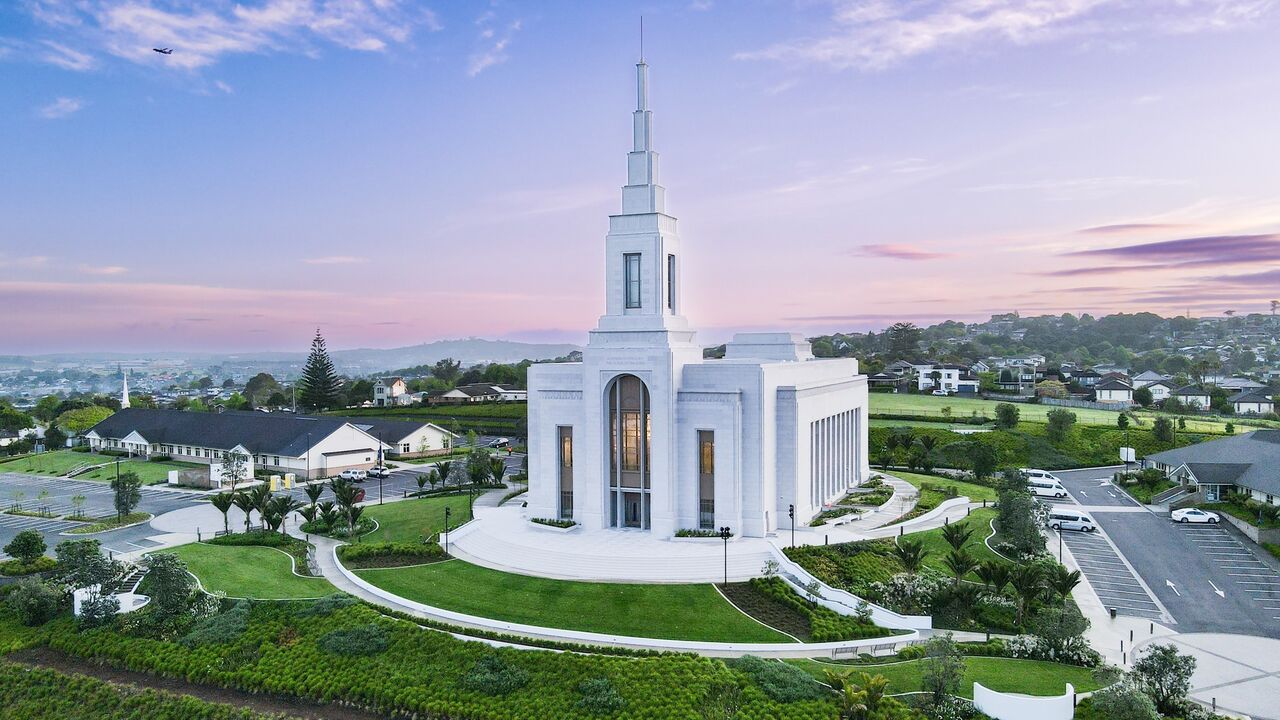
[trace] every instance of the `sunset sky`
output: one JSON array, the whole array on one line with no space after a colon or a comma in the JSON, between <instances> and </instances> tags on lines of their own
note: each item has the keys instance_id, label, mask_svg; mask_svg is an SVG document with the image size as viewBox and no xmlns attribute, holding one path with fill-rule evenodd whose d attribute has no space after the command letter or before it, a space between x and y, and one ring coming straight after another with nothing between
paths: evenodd
<instances>
[{"instance_id":1,"label":"sunset sky","mask_svg":"<svg viewBox=\"0 0 1280 720\"><path fill-rule=\"evenodd\" d=\"M462 336L581 342L603 309L603 239L625 178L641 14L664 183L685 243L685 311L708 344L738 329L789 329L809 334L874 329L898 320L984 319L994 313L1265 312L1280 292L1280 3L1270 0L869 0L418 3L399 0L64 0L17 0L0 6L0 355L77 350L303 350L318 326L334 348L402 345Z\"/></svg>"}]
</instances>

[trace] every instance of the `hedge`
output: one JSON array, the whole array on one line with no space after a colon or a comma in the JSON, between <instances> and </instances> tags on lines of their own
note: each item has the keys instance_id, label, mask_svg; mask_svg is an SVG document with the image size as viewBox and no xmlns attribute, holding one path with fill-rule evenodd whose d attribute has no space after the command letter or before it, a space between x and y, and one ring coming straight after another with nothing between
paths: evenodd
<instances>
[{"instance_id":1,"label":"hedge","mask_svg":"<svg viewBox=\"0 0 1280 720\"><path fill-rule=\"evenodd\" d=\"M379 714L478 720L547 717L587 720L595 716L579 705L581 684L595 677L606 676L626 703L618 718L695 718L709 688L726 684L743 684L740 720L790 719L831 720L837 713L830 696L785 703L770 699L749 677L731 670L720 660L677 655L640 659L496 648L477 642L468 642L386 617L362 604L338 608L323 617L307 612L310 602L253 603L244 632L231 642L188 647L181 643L126 635L111 626L78 632L71 617L62 617L26 635L8 610L0 614L0 647L35 643L108 665L208 685L231 687L247 692L299 697L324 703L345 703ZM504 664L529 674L528 686L505 695L491 696L468 688L462 679L486 656L497 655ZM336 657L320 648L320 639L333 632L375 625L386 637L385 650L368 655Z\"/></svg>"},{"instance_id":2,"label":"hedge","mask_svg":"<svg viewBox=\"0 0 1280 720\"><path fill-rule=\"evenodd\" d=\"M340 561L352 568L399 567L407 565L421 564L444 559L444 552L438 543L404 543L380 542L338 546L337 554Z\"/></svg>"}]
</instances>

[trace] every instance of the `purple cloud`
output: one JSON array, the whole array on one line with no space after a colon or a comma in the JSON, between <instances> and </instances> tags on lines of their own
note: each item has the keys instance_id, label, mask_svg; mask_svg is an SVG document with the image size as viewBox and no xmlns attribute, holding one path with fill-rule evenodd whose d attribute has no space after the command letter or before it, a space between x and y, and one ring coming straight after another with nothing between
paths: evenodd
<instances>
[{"instance_id":1,"label":"purple cloud","mask_svg":"<svg viewBox=\"0 0 1280 720\"><path fill-rule=\"evenodd\" d=\"M1280 261L1280 234L1203 236L1158 242L1069 252L1064 255L1153 261L1166 266L1180 263L1207 264L1235 264L1239 263Z\"/></svg>"},{"instance_id":2,"label":"purple cloud","mask_svg":"<svg viewBox=\"0 0 1280 720\"><path fill-rule=\"evenodd\" d=\"M900 244L867 244L852 251L853 255L880 257L912 261L923 261L949 257L951 254L924 250L913 246Z\"/></svg>"},{"instance_id":3,"label":"purple cloud","mask_svg":"<svg viewBox=\"0 0 1280 720\"><path fill-rule=\"evenodd\" d=\"M1152 230L1158 230L1182 228L1188 226L1180 224L1156 223L1127 223L1125 224L1115 224L1096 226L1078 230L1077 233L1084 234L1105 234L1103 235L1137 233Z\"/></svg>"}]
</instances>

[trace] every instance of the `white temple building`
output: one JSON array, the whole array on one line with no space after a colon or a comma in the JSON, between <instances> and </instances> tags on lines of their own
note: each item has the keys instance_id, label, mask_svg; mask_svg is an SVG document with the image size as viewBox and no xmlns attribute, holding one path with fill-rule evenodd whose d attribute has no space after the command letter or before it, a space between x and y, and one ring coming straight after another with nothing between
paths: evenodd
<instances>
[{"instance_id":1,"label":"white temple building","mask_svg":"<svg viewBox=\"0 0 1280 720\"><path fill-rule=\"evenodd\" d=\"M802 527L826 505L868 478L867 383L855 359L815 359L803 336L784 333L740 333L728 342L724 359L706 360L683 311L681 284L686 280L676 218L666 213L666 194L658 179L658 155L652 148L652 114L648 106L648 66L642 61L637 65L638 93L621 213L610 217L605 245L606 307L578 363L538 363L528 370L529 472L528 517L572 519L588 530L615 528L650 532L654 537L669 537L680 529L731 529L732 534L757 538L797 524Z\"/></svg>"}]
</instances>

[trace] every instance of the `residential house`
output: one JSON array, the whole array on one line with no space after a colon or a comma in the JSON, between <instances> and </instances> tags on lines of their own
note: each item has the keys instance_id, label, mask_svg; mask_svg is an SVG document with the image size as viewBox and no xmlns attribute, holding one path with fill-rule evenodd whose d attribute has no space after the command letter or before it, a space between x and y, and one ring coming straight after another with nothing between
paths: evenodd
<instances>
[{"instance_id":1,"label":"residential house","mask_svg":"<svg viewBox=\"0 0 1280 720\"><path fill-rule=\"evenodd\" d=\"M1101 374L1090 368L1078 372L1073 375L1073 379L1080 387L1089 389L1094 387L1102 378Z\"/></svg>"},{"instance_id":2,"label":"residential house","mask_svg":"<svg viewBox=\"0 0 1280 720\"><path fill-rule=\"evenodd\" d=\"M517 401L527 401L527 390L509 386L481 383L474 383L459 386L451 390L445 391L434 391L428 394L428 402L437 404L444 403L462 404L480 402Z\"/></svg>"},{"instance_id":3,"label":"residential house","mask_svg":"<svg viewBox=\"0 0 1280 720\"><path fill-rule=\"evenodd\" d=\"M1280 474L1275 473L1280 464L1280 430L1258 430L1244 434L1196 444L1147 456L1143 465L1157 468L1193 493L1192 499L1213 502L1224 500L1234 494L1243 493L1260 502L1275 504L1280 496Z\"/></svg>"},{"instance_id":4,"label":"residential house","mask_svg":"<svg viewBox=\"0 0 1280 720\"><path fill-rule=\"evenodd\" d=\"M1151 392L1153 402L1161 402L1169 398L1177 388L1171 380L1159 380L1145 385L1144 387Z\"/></svg>"},{"instance_id":5,"label":"residential house","mask_svg":"<svg viewBox=\"0 0 1280 720\"><path fill-rule=\"evenodd\" d=\"M1135 389L1150 386L1152 383L1169 380L1169 377L1151 370L1147 370L1133 377L1132 382Z\"/></svg>"},{"instance_id":6,"label":"residential house","mask_svg":"<svg viewBox=\"0 0 1280 720\"><path fill-rule=\"evenodd\" d=\"M367 416L363 417L335 418L342 420L378 439L382 443L385 456L397 459L423 457L450 451L457 439L457 435L436 424L388 417Z\"/></svg>"},{"instance_id":7,"label":"residential house","mask_svg":"<svg viewBox=\"0 0 1280 720\"><path fill-rule=\"evenodd\" d=\"M873 388L878 387L888 387L897 390L901 385L905 384L904 378L896 374L885 372L881 372L868 376L868 386Z\"/></svg>"},{"instance_id":8,"label":"residential house","mask_svg":"<svg viewBox=\"0 0 1280 720\"><path fill-rule=\"evenodd\" d=\"M294 473L305 478L331 477L346 469L367 469L375 464L381 445L377 438L343 419L297 415L290 413L265 413L246 411L207 413L134 408L120 410L91 428L84 436L92 450L115 450L146 458L157 455L169 456L174 460L210 465L219 464L231 453L238 452L251 457L250 466L273 472Z\"/></svg>"},{"instance_id":9,"label":"residential house","mask_svg":"<svg viewBox=\"0 0 1280 720\"><path fill-rule=\"evenodd\" d=\"M501 392L500 400L506 402L524 402L528 400L528 391L511 385L498 385L492 386Z\"/></svg>"},{"instance_id":10,"label":"residential house","mask_svg":"<svg viewBox=\"0 0 1280 720\"><path fill-rule=\"evenodd\" d=\"M1011 392L1029 392L1035 385L1037 373L1036 365L1021 365L1015 364L1001 367L997 374L996 384L1000 389Z\"/></svg>"},{"instance_id":11,"label":"residential house","mask_svg":"<svg viewBox=\"0 0 1280 720\"><path fill-rule=\"evenodd\" d=\"M921 391L943 390L949 393L977 394L979 383L978 378L970 374L968 368L962 365L954 364L943 364L929 366L917 376L917 388Z\"/></svg>"},{"instance_id":12,"label":"residential house","mask_svg":"<svg viewBox=\"0 0 1280 720\"><path fill-rule=\"evenodd\" d=\"M1263 415L1275 412L1275 403L1268 390L1247 389L1227 399L1232 405L1236 415Z\"/></svg>"},{"instance_id":13,"label":"residential house","mask_svg":"<svg viewBox=\"0 0 1280 720\"><path fill-rule=\"evenodd\" d=\"M1170 396L1177 402L1186 407L1201 410L1206 410L1210 408L1211 404L1211 398L1208 390L1200 386L1194 385L1187 385L1174 391Z\"/></svg>"},{"instance_id":14,"label":"residential house","mask_svg":"<svg viewBox=\"0 0 1280 720\"><path fill-rule=\"evenodd\" d=\"M972 374L976 375L980 373L991 372L993 367L983 360L978 360L969 367Z\"/></svg>"},{"instance_id":15,"label":"residential house","mask_svg":"<svg viewBox=\"0 0 1280 720\"><path fill-rule=\"evenodd\" d=\"M1117 377L1109 377L1094 385L1095 396L1096 402L1132 404L1133 400L1133 385Z\"/></svg>"},{"instance_id":16,"label":"residential house","mask_svg":"<svg viewBox=\"0 0 1280 720\"><path fill-rule=\"evenodd\" d=\"M915 370L915 366L911 363L905 360L897 360L885 367L883 372L894 374L901 376L913 374Z\"/></svg>"},{"instance_id":17,"label":"residential house","mask_svg":"<svg viewBox=\"0 0 1280 720\"><path fill-rule=\"evenodd\" d=\"M1229 377L1220 379L1216 384L1222 389L1239 392L1246 390L1259 390L1269 387L1265 384L1246 377Z\"/></svg>"},{"instance_id":18,"label":"residential house","mask_svg":"<svg viewBox=\"0 0 1280 720\"><path fill-rule=\"evenodd\" d=\"M406 383L401 377L390 377L386 378L380 378L373 384L373 405L377 407L385 407L410 404L411 400Z\"/></svg>"}]
</instances>

